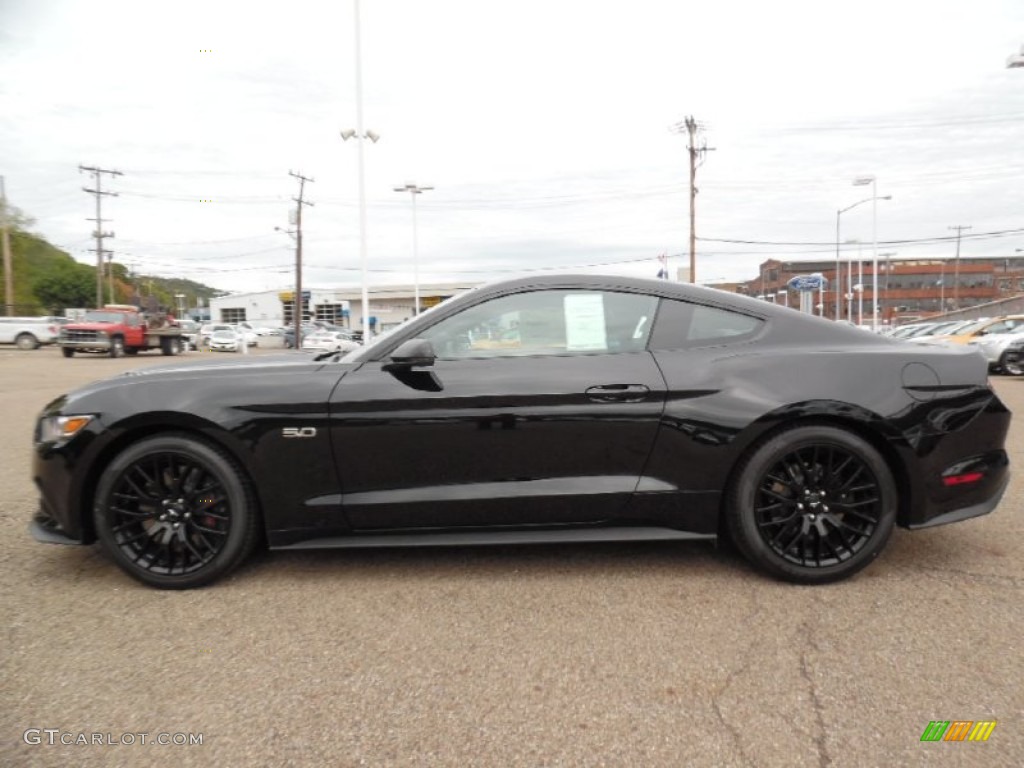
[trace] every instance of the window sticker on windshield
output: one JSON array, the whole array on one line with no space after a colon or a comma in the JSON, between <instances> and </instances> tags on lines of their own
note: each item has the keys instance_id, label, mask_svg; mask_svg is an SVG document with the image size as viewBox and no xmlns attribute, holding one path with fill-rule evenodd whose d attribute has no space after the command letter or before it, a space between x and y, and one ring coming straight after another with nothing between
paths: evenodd
<instances>
[{"instance_id":1,"label":"window sticker on windshield","mask_svg":"<svg viewBox=\"0 0 1024 768\"><path fill-rule=\"evenodd\" d=\"M603 296L599 294L569 294L564 297L564 309L567 349L577 351L584 350L607 350L607 343Z\"/></svg>"}]
</instances>

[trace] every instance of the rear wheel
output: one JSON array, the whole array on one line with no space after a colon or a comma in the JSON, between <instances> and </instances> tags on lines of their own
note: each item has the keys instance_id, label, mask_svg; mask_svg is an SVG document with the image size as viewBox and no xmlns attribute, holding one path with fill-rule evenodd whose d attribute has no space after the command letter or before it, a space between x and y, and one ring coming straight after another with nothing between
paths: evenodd
<instances>
[{"instance_id":1,"label":"rear wheel","mask_svg":"<svg viewBox=\"0 0 1024 768\"><path fill-rule=\"evenodd\" d=\"M1019 376L1024 375L1024 369L1019 359L1010 362L1008 359L1010 352L1004 352L1000 358L999 367L1002 372L1008 375L1015 376Z\"/></svg>"},{"instance_id":2,"label":"rear wheel","mask_svg":"<svg viewBox=\"0 0 1024 768\"><path fill-rule=\"evenodd\" d=\"M25 332L18 335L15 340L17 348L24 350L32 350L37 349L40 345L39 341L32 333Z\"/></svg>"},{"instance_id":3,"label":"rear wheel","mask_svg":"<svg viewBox=\"0 0 1024 768\"><path fill-rule=\"evenodd\" d=\"M756 567L775 576L799 583L824 583L847 578L869 564L883 549L894 526L897 508L897 491L893 475L878 452L867 441L842 429L824 426L805 426L782 431L756 448L740 465L738 480L730 491L726 511L729 530L738 547Z\"/></svg>"},{"instance_id":4,"label":"rear wheel","mask_svg":"<svg viewBox=\"0 0 1024 768\"><path fill-rule=\"evenodd\" d=\"M105 469L95 497L94 518L97 535L106 553L127 573L150 586L168 589L184 589L205 585L227 574L244 560L256 544L258 516L252 490L237 464L219 448L181 434L147 438L128 447Z\"/></svg>"}]
</instances>

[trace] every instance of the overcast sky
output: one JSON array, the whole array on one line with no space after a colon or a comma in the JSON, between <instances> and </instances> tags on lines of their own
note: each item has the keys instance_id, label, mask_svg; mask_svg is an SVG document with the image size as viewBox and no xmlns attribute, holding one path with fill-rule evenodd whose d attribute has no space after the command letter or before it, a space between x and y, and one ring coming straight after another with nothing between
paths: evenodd
<instances>
[{"instance_id":1,"label":"overcast sky","mask_svg":"<svg viewBox=\"0 0 1024 768\"><path fill-rule=\"evenodd\" d=\"M418 197L421 281L481 281L540 268L655 276L658 254L670 253L672 273L688 264L688 140L670 128L693 114L711 151L698 172L698 282L752 278L764 258L827 258L835 255L836 211L870 196L870 187L852 187L854 177L872 173L878 180L878 226L879 250L919 258L954 255L951 226L965 224L963 256L1006 256L1024 247L1024 69L1006 69L1006 60L1024 45L1024 3L1019 0L860 0L856 3L740 0L711 2L567 0L362 0L364 125L382 138L365 146L371 283L409 283L412 279L411 197L392 191L408 181L437 188ZM103 200L116 259L143 273L189 277L227 291L293 286L294 243L273 227L287 228L298 186L289 169L312 177L304 217L306 286L355 286L360 280L356 145L338 136L356 121L352 0L229 1L0 0L0 167L11 203L36 219L35 229L81 261L92 264L92 181L77 166L96 165L125 174L102 183L120 196ZM870 258L871 204L843 214L841 238L862 240Z\"/></svg>"}]
</instances>

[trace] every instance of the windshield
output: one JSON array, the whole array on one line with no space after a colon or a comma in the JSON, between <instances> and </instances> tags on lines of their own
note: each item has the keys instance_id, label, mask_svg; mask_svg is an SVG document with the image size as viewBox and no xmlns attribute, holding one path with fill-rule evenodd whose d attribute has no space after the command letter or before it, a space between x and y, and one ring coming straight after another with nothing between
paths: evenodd
<instances>
[{"instance_id":1,"label":"windshield","mask_svg":"<svg viewBox=\"0 0 1024 768\"><path fill-rule=\"evenodd\" d=\"M85 313L82 322L94 322L119 323L123 321L124 315L118 312L100 311L90 311Z\"/></svg>"}]
</instances>

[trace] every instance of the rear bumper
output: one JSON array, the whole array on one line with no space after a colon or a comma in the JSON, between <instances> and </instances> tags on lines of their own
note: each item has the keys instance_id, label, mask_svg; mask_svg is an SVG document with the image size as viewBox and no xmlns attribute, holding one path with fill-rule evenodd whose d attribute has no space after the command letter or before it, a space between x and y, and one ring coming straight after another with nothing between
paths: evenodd
<instances>
[{"instance_id":1,"label":"rear bumper","mask_svg":"<svg viewBox=\"0 0 1024 768\"><path fill-rule=\"evenodd\" d=\"M987 498L970 505L942 513L923 522L906 526L912 530L927 528L953 523L985 515L993 511L999 504L1009 484L1010 474L1006 471L995 493Z\"/></svg>"},{"instance_id":2,"label":"rear bumper","mask_svg":"<svg viewBox=\"0 0 1024 768\"><path fill-rule=\"evenodd\" d=\"M988 514L997 507L1009 482L1009 460L1004 447L1012 416L996 395L987 389L943 400L937 399L921 406L925 413L907 437L905 468L909 502L901 511L898 521L901 526L913 529L942 525Z\"/></svg>"}]
</instances>

